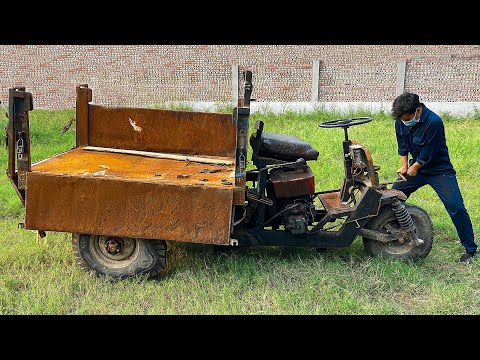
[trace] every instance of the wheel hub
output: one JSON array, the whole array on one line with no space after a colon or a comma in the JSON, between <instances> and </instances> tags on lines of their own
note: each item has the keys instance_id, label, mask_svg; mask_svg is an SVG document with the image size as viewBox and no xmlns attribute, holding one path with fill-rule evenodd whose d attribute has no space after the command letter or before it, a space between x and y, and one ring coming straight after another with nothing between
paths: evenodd
<instances>
[{"instance_id":1,"label":"wheel hub","mask_svg":"<svg viewBox=\"0 0 480 360\"><path fill-rule=\"evenodd\" d=\"M103 256L109 259L118 261L127 259L135 252L136 246L136 240L131 238L123 238L111 236L98 236L98 248Z\"/></svg>"},{"instance_id":2,"label":"wheel hub","mask_svg":"<svg viewBox=\"0 0 480 360\"><path fill-rule=\"evenodd\" d=\"M105 249L109 254L114 255L120 252L123 247L123 242L121 239L117 238L110 238L106 241L105 245Z\"/></svg>"},{"instance_id":3,"label":"wheel hub","mask_svg":"<svg viewBox=\"0 0 480 360\"><path fill-rule=\"evenodd\" d=\"M413 246L408 240L409 240L405 232L401 230L400 226L395 219L393 221L384 225L384 229L385 229L387 233L396 233L399 235L396 241L390 242L387 245L388 251L394 254L401 254L410 251Z\"/></svg>"}]
</instances>

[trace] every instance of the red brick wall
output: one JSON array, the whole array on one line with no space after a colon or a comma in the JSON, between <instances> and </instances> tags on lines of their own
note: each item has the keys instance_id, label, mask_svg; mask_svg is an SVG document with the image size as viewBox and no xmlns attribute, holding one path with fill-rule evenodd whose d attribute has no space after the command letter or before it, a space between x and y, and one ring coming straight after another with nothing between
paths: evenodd
<instances>
[{"instance_id":1,"label":"red brick wall","mask_svg":"<svg viewBox=\"0 0 480 360\"><path fill-rule=\"evenodd\" d=\"M0 45L0 101L7 103L9 87L24 86L33 94L35 108L73 108L75 103L75 86L86 82L93 90L93 102L117 106L146 106L167 101L232 101L232 83L231 66L236 65L253 70L254 80L254 97L259 101L310 101L312 84L312 62L320 59L319 101L360 101L377 102L392 101L396 94L397 68L399 61L407 60L405 83L405 90L417 92L424 101L458 101L479 102L480 69L480 46L475 45L231 45L22 45Z\"/></svg>"}]
</instances>

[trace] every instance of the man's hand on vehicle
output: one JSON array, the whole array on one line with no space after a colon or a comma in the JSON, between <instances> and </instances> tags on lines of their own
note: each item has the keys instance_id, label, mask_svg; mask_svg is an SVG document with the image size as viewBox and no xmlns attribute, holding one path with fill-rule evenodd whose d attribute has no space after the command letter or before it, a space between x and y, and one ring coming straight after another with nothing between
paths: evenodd
<instances>
[{"instance_id":1,"label":"man's hand on vehicle","mask_svg":"<svg viewBox=\"0 0 480 360\"><path fill-rule=\"evenodd\" d=\"M409 176L416 176L418 172L418 170L423 166L420 163L416 162L411 166L409 167L406 174Z\"/></svg>"},{"instance_id":2,"label":"man's hand on vehicle","mask_svg":"<svg viewBox=\"0 0 480 360\"><path fill-rule=\"evenodd\" d=\"M397 170L397 173L399 173L403 175L405 175L407 172L408 167L407 165L403 165L402 167Z\"/></svg>"}]
</instances>

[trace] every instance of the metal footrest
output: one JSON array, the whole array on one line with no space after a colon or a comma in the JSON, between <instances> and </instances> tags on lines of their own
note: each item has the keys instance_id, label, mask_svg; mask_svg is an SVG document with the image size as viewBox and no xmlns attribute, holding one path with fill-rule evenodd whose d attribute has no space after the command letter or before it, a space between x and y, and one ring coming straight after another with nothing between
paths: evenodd
<instances>
[{"instance_id":1,"label":"metal footrest","mask_svg":"<svg viewBox=\"0 0 480 360\"><path fill-rule=\"evenodd\" d=\"M353 210L347 204L343 203L340 196L340 192L332 192L330 193L319 194L319 198L323 205L325 209L328 213L334 214L347 213Z\"/></svg>"}]
</instances>

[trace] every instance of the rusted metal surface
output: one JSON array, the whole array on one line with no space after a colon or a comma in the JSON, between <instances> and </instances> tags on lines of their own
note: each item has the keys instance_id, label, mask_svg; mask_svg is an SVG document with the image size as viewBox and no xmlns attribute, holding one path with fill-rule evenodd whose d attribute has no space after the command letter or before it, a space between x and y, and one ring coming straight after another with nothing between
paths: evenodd
<instances>
[{"instance_id":1,"label":"rusted metal surface","mask_svg":"<svg viewBox=\"0 0 480 360\"><path fill-rule=\"evenodd\" d=\"M353 164L356 168L355 175L354 173L356 179L360 179L362 181L368 186L376 188L380 185L378 179L378 174L376 171L371 154L368 148L357 142L352 140L352 144L350 147L350 156L352 159ZM363 174L366 170L367 175Z\"/></svg>"},{"instance_id":2,"label":"rusted metal surface","mask_svg":"<svg viewBox=\"0 0 480 360\"><path fill-rule=\"evenodd\" d=\"M234 198L233 200L235 205L244 205L245 201L245 193L246 181L245 177L241 177L239 176L234 180L235 182Z\"/></svg>"},{"instance_id":3,"label":"rusted metal surface","mask_svg":"<svg viewBox=\"0 0 480 360\"><path fill-rule=\"evenodd\" d=\"M192 162L221 165L233 165L235 161L230 158L210 157L205 156L185 155L174 154L168 153L150 152L135 150L124 149L108 148L100 147L86 146L81 149L86 150L99 152L118 153L134 155L156 158L171 159Z\"/></svg>"},{"instance_id":4,"label":"rusted metal surface","mask_svg":"<svg viewBox=\"0 0 480 360\"><path fill-rule=\"evenodd\" d=\"M135 150L197 155L207 155L214 156L235 157L236 147L236 129L232 120L232 115L226 114L186 111L179 111L156 109L128 108L111 108L98 105L89 104L89 146L119 148Z\"/></svg>"},{"instance_id":5,"label":"rusted metal surface","mask_svg":"<svg viewBox=\"0 0 480 360\"><path fill-rule=\"evenodd\" d=\"M382 198L396 197L401 200L405 201L407 198L407 197L402 191L395 189L383 189L379 191L382 193Z\"/></svg>"},{"instance_id":6,"label":"rusted metal surface","mask_svg":"<svg viewBox=\"0 0 480 360\"><path fill-rule=\"evenodd\" d=\"M244 197L245 179L236 177L237 126L233 121L233 114L227 114L135 108L114 108L92 104L92 90L85 84L77 86L76 115L76 148L36 163L25 172L24 183L29 190L18 192L26 208L25 228L42 231L55 231L126 237L220 244L229 244L234 194L239 204ZM168 155L166 159L120 153L88 151L82 149L88 146ZM18 191L18 176L10 179ZM14 168L15 154L10 154L9 159ZM188 155L187 161L179 160L184 155ZM199 155L204 163L197 162ZM218 164L211 164L210 158ZM244 120L248 120L248 110Z\"/></svg>"},{"instance_id":7,"label":"rusted metal surface","mask_svg":"<svg viewBox=\"0 0 480 360\"><path fill-rule=\"evenodd\" d=\"M337 214L347 212L352 210L348 205L343 203L341 197L341 192L331 192L329 193L320 194L318 196L322 203L326 211L332 214Z\"/></svg>"},{"instance_id":8,"label":"rusted metal surface","mask_svg":"<svg viewBox=\"0 0 480 360\"><path fill-rule=\"evenodd\" d=\"M368 162L367 164L367 168L368 176L371 182L371 186L375 188L379 185L378 182L378 176L375 171L374 169L373 160L370 152L367 148L363 146L363 149Z\"/></svg>"},{"instance_id":9,"label":"rusted metal surface","mask_svg":"<svg viewBox=\"0 0 480 360\"><path fill-rule=\"evenodd\" d=\"M92 90L88 88L88 84L83 84L76 87L76 95L77 93L76 102L76 146L87 146L89 142L89 102L92 101Z\"/></svg>"},{"instance_id":10,"label":"rusted metal surface","mask_svg":"<svg viewBox=\"0 0 480 360\"><path fill-rule=\"evenodd\" d=\"M171 182L181 186L195 185L199 179L208 178L208 187L219 186L223 188L233 188L233 185L226 186L221 180L226 179L234 180L234 165L214 165L167 159L161 159L124 154L87 151L80 148L77 148L32 165L32 172L43 172L51 175L113 178L128 181L142 181L158 183ZM189 175L185 180L179 180L178 175Z\"/></svg>"},{"instance_id":11,"label":"rusted metal surface","mask_svg":"<svg viewBox=\"0 0 480 360\"><path fill-rule=\"evenodd\" d=\"M32 165L32 171L27 176L27 191L25 225L27 229L74 232L93 234L219 244L229 244L230 222L234 188L235 166L223 166L122 154L93 152L75 148L70 151Z\"/></svg>"},{"instance_id":12,"label":"rusted metal surface","mask_svg":"<svg viewBox=\"0 0 480 360\"><path fill-rule=\"evenodd\" d=\"M306 170L299 169L288 171L283 170L285 169L273 169L270 174L276 198L286 198L311 194L313 194L315 190L314 175L310 168Z\"/></svg>"}]
</instances>

